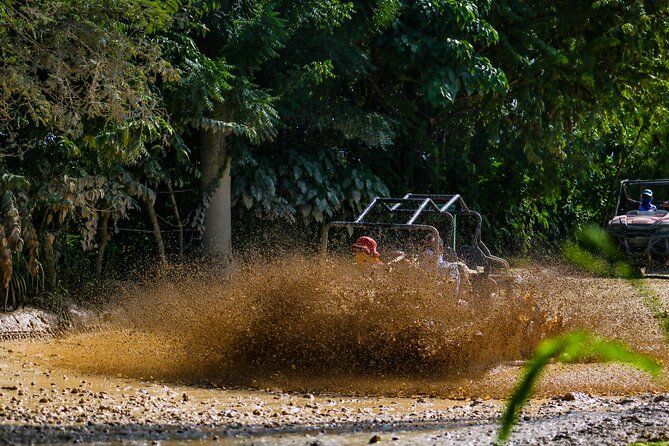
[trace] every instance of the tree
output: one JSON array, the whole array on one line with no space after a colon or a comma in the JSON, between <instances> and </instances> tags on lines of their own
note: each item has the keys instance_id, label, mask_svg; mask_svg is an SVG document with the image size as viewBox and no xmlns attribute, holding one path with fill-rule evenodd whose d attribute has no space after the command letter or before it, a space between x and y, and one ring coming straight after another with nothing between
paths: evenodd
<instances>
[{"instance_id":1,"label":"tree","mask_svg":"<svg viewBox=\"0 0 669 446\"><path fill-rule=\"evenodd\" d=\"M368 84L377 87L364 102L375 101L407 132L399 133L389 151L367 153L366 164L379 163L385 178L400 191L408 189L461 192L477 209L483 209L490 227L500 228L496 244L505 243L505 249L527 250L538 237L560 237L560 231L575 223L574 214L565 211L565 202L586 197L577 190L606 189L596 182L609 175L607 155L613 152L618 159L620 147L632 148L640 129L661 126L666 88L665 48L667 4L659 3L505 1L488 4L417 2L401 16L393 27L378 40L378 67ZM433 20L435 12L458 6L478 13L470 16L469 26L460 31L447 20ZM439 79L451 80L442 90L429 87L439 85ZM610 140L607 148L597 140ZM603 205L587 202L586 208ZM439 57L449 51L456 56ZM447 36L444 42L433 36ZM456 11L448 17L460 17ZM440 72L453 74L438 77ZM603 173L586 177L591 172Z\"/></svg>"},{"instance_id":2,"label":"tree","mask_svg":"<svg viewBox=\"0 0 669 446\"><path fill-rule=\"evenodd\" d=\"M257 64L253 59L238 62L236 66L228 62L226 49L233 45L237 34L257 31L260 35L267 34L267 46L254 54L260 59L271 56L275 48L281 45L281 34L282 22L274 17L271 6L260 2L225 2L220 8L205 4L195 13L205 13L202 21L210 27L206 33L197 33L202 30L197 27L187 30L190 34L177 36L180 40L176 49L167 55L179 67L181 80L178 85L166 91L167 105L173 112L174 118L184 131L195 129L200 132L200 138L195 143L199 148L202 177L201 186L203 202L195 219L196 226L202 229L202 243L205 252L229 259L231 254L230 179L231 160L228 154L228 138L233 135L244 136L255 142L273 136L276 116L270 95L256 87L250 80Z\"/></svg>"},{"instance_id":3,"label":"tree","mask_svg":"<svg viewBox=\"0 0 669 446\"><path fill-rule=\"evenodd\" d=\"M0 6L2 57L0 86L4 93L0 106L0 129L5 139L3 150L25 151L30 143L49 134L98 149L100 158L115 159L131 159L141 155L143 141L154 136L153 128L162 126L164 115L156 105L158 99L151 88L157 77L168 81L174 70L161 58L160 47L149 36L168 25L174 10L167 1L165 5L139 0L125 0L111 4L101 1L65 1L43 0L27 4L11 0Z\"/></svg>"},{"instance_id":4,"label":"tree","mask_svg":"<svg viewBox=\"0 0 669 446\"><path fill-rule=\"evenodd\" d=\"M171 130L154 88L156 83L174 80L175 73L162 56L157 34L169 26L178 4L131 0L114 2L41 0L30 3L10 0L0 5L0 87L4 91L0 103L0 168L2 172L3 216L0 226L10 229L9 239L2 235L2 242L10 241L2 254L3 290L15 300L26 295L30 284L33 290L55 285L58 236L81 230L81 247L96 250L96 237L100 237L99 259L107 242L109 218L120 219L140 196L152 196L152 192L130 178L115 173L117 165L130 163L148 154L147 145L160 140ZM47 266L47 281L43 280L40 257ZM100 221L105 231L97 231Z\"/></svg>"},{"instance_id":5,"label":"tree","mask_svg":"<svg viewBox=\"0 0 669 446\"><path fill-rule=\"evenodd\" d=\"M494 162L486 168L484 156L476 163L480 174L493 189L506 192L505 196L495 196L510 212L504 225L525 233L523 247L527 247L534 231L546 233L561 228L553 237L570 233L574 224L606 213L606 199L616 169L610 168L624 159L628 150L644 145L645 133L662 126L667 90L667 69L661 61L666 59L667 2L530 2L505 1L496 2L489 19L500 35L500 45L490 49L489 58L500 65L509 78L509 93L464 116L460 113L457 122L470 132L472 149L485 154ZM500 180L491 182L490 167L494 167ZM538 217L514 221L513 214ZM595 212L576 211L582 206Z\"/></svg>"},{"instance_id":6,"label":"tree","mask_svg":"<svg viewBox=\"0 0 669 446\"><path fill-rule=\"evenodd\" d=\"M404 195L408 178L396 167L403 162L394 157L405 142L411 141L411 149L402 153L419 160L431 149L415 146L415 138L429 113L439 114L456 96L505 90L504 75L478 54L478 49L494 43L495 34L482 18L485 6L480 9L468 3L373 1L360 1L345 5L332 2L328 14L311 13L317 9L312 3L297 7L287 2L280 10L283 17L301 17L297 20L286 19L289 38L277 57L263 64L256 77L258 84L277 94L276 108L281 120L277 138L252 149L245 147L235 166L240 175L234 181L235 202L254 211L258 217L320 223L338 214L355 212L373 196L389 194L388 185ZM321 19L329 14L333 18L324 24ZM410 165L403 172L413 172Z\"/></svg>"},{"instance_id":7,"label":"tree","mask_svg":"<svg viewBox=\"0 0 669 446\"><path fill-rule=\"evenodd\" d=\"M171 103L181 108L180 121L201 131L199 143L200 160L203 176L202 187L204 198L204 206L195 222L204 224L203 245L205 252L222 255L229 258L231 253L230 234L231 179L230 174L232 159L229 149L232 139L241 137L253 144L272 140L290 117L277 114L276 100L296 92L295 79L285 78L281 75L269 80L264 77L269 66L286 64L280 50L289 46L292 38L306 32L326 35L348 17L350 6L337 0L323 1L289 2L240 1L226 2L220 10L211 11L203 21L209 29L208 34L193 40L194 46L186 45L183 57L195 63L185 67L181 89L174 90ZM314 76L324 65L307 57L306 61L296 70L291 66L292 73L301 76ZM190 107L182 108L181 104L190 102ZM267 177L264 184L270 184L273 180ZM322 204L313 215L325 208ZM192 100L184 101L186 94Z\"/></svg>"}]
</instances>

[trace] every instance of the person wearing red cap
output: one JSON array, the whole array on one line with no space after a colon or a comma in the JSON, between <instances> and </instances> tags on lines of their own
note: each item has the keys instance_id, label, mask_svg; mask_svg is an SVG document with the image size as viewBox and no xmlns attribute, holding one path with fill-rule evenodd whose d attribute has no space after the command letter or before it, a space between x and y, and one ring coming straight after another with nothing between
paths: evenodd
<instances>
[{"instance_id":1,"label":"person wearing red cap","mask_svg":"<svg viewBox=\"0 0 669 446\"><path fill-rule=\"evenodd\" d=\"M380 258L380 254L377 250L377 243L373 238L366 236L361 236L351 246L355 254L355 261L358 266L369 266L367 265L377 266L384 265Z\"/></svg>"}]
</instances>

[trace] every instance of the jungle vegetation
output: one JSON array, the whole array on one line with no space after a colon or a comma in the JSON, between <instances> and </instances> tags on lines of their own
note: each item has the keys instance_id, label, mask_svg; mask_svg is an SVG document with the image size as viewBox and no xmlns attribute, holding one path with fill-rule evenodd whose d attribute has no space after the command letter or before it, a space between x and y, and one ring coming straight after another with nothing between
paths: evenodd
<instances>
[{"instance_id":1,"label":"jungle vegetation","mask_svg":"<svg viewBox=\"0 0 669 446\"><path fill-rule=\"evenodd\" d=\"M226 258L248 246L271 239L315 247L320 226L328 220L350 217L376 195L401 196L408 192L459 193L485 216L486 242L503 254L531 254L553 249L577 227L593 222L600 224L611 211L615 183L626 177L666 177L669 15L668 1L568 0L303 0L4 0L0 6L0 258L2 300L11 307L33 296L78 286L96 278L126 273L131 259L142 258L161 265L195 255L212 254Z\"/></svg>"}]
</instances>

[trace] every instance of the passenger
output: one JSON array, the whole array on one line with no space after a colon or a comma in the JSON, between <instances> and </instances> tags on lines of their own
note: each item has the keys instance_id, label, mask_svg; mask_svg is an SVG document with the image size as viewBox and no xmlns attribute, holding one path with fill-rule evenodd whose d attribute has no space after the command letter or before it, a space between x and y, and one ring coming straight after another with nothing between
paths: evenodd
<instances>
[{"instance_id":1,"label":"passenger","mask_svg":"<svg viewBox=\"0 0 669 446\"><path fill-rule=\"evenodd\" d=\"M461 292L472 287L469 276L470 270L464 263L457 261L449 261L444 259L444 249L441 237L435 243L435 238L433 234L428 234L423 243L423 261L426 262L426 268L432 268L436 264L438 272L443 272L447 273L449 280L455 284L456 290L456 296L459 296Z\"/></svg>"},{"instance_id":2,"label":"passenger","mask_svg":"<svg viewBox=\"0 0 669 446\"><path fill-rule=\"evenodd\" d=\"M652 204L653 193L651 189L644 189L642 193L641 200L638 210L641 211L656 211L657 207Z\"/></svg>"},{"instance_id":3,"label":"passenger","mask_svg":"<svg viewBox=\"0 0 669 446\"><path fill-rule=\"evenodd\" d=\"M373 238L366 236L360 236L351 247L355 254L355 261L358 266L382 266L383 262L381 261L379 252L377 250L377 243Z\"/></svg>"}]
</instances>

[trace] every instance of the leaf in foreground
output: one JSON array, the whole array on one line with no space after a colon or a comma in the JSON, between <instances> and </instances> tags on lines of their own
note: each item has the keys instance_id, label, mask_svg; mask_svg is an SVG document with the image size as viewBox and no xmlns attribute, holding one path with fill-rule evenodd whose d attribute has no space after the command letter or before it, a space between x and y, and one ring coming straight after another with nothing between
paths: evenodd
<instances>
[{"instance_id":1,"label":"leaf in foreground","mask_svg":"<svg viewBox=\"0 0 669 446\"><path fill-rule=\"evenodd\" d=\"M654 359L642 354L634 352L622 343L596 337L586 332L577 331L543 341L537 348L534 355L525 365L522 378L508 401L506 409L500 421L497 441L498 445L504 444L510 435L513 427L517 424L520 412L531 396L535 384L547 364L553 359L568 363L584 359L595 359L605 362L623 362L631 365L650 374L654 377L658 377L662 371L660 363Z\"/></svg>"}]
</instances>

